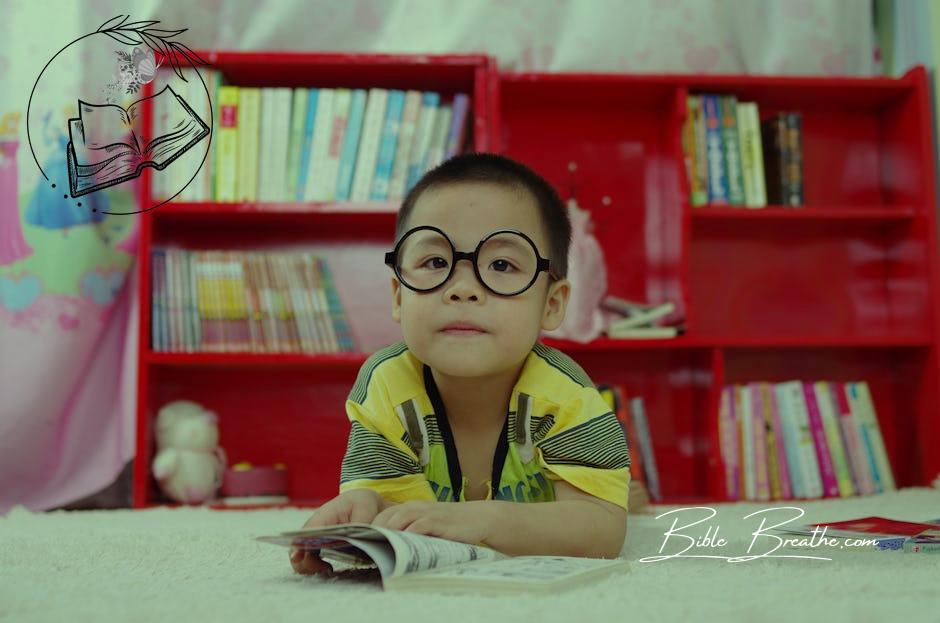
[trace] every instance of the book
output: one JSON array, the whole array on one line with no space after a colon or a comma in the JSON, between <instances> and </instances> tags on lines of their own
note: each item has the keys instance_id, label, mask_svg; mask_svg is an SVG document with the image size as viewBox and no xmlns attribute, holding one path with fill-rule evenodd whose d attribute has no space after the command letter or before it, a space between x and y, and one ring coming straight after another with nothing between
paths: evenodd
<instances>
[{"instance_id":1,"label":"book","mask_svg":"<svg viewBox=\"0 0 940 623\"><path fill-rule=\"evenodd\" d=\"M856 490L861 494L871 494L877 492L865 453L860 436L860 432L850 407L843 383L831 382L830 387L830 392L834 400L836 410L839 416L840 427L844 440Z\"/></svg>"},{"instance_id":2,"label":"book","mask_svg":"<svg viewBox=\"0 0 940 623\"><path fill-rule=\"evenodd\" d=\"M608 326L606 332L609 338L616 339L665 339L674 338L678 336L680 332L680 327L665 326L620 328L613 326Z\"/></svg>"},{"instance_id":3,"label":"book","mask_svg":"<svg viewBox=\"0 0 940 623\"><path fill-rule=\"evenodd\" d=\"M352 90L345 88L340 88L335 90L333 105L333 123L330 132L329 143L323 168L322 180L323 190L321 197L323 201L330 201L335 198L340 166L340 162L346 134L353 94Z\"/></svg>"},{"instance_id":4,"label":"book","mask_svg":"<svg viewBox=\"0 0 940 623\"><path fill-rule=\"evenodd\" d=\"M764 178L764 168L758 108L755 102L738 102L738 133L740 146L742 174L745 191L745 205L750 208L760 208L765 207L767 202Z\"/></svg>"},{"instance_id":5,"label":"book","mask_svg":"<svg viewBox=\"0 0 940 623\"><path fill-rule=\"evenodd\" d=\"M667 316L675 311L675 304L671 301L646 309L635 309L623 318L611 321L608 326L618 331L650 325L657 320Z\"/></svg>"},{"instance_id":6,"label":"book","mask_svg":"<svg viewBox=\"0 0 940 623\"><path fill-rule=\"evenodd\" d=\"M446 145L443 159L447 160L461 152L464 147L467 119L469 112L469 98L467 94L459 93L454 96L452 103L452 113L450 127L447 137Z\"/></svg>"},{"instance_id":7,"label":"book","mask_svg":"<svg viewBox=\"0 0 940 623\"><path fill-rule=\"evenodd\" d=\"M78 99L79 117L69 119L69 142L66 149L70 191L74 198L133 179L140 175L144 167L149 166L161 171L209 134L209 127L168 84L160 93L134 102L127 109L111 104L92 104ZM147 100L160 101L160 108L167 116L169 133L156 135L148 128L144 127L141 110Z\"/></svg>"},{"instance_id":8,"label":"book","mask_svg":"<svg viewBox=\"0 0 940 623\"><path fill-rule=\"evenodd\" d=\"M312 145L316 116L319 89L312 88L308 90L307 107L305 112L304 129L301 148L300 161L298 167L298 177L296 191L294 197L297 201L303 201L306 193L306 187L308 183L308 179Z\"/></svg>"},{"instance_id":9,"label":"book","mask_svg":"<svg viewBox=\"0 0 940 623\"><path fill-rule=\"evenodd\" d=\"M357 89L352 92L350 108L343 140L335 189L335 198L338 202L350 199L352 183L364 118L367 94L364 89Z\"/></svg>"},{"instance_id":10,"label":"book","mask_svg":"<svg viewBox=\"0 0 940 623\"><path fill-rule=\"evenodd\" d=\"M597 389L615 414L620 423L627 440L630 466L631 484L635 482L645 485L646 480L642 458L642 453L639 452L639 443L635 425L630 415L630 411L628 407L628 394L620 385L603 383L597 385Z\"/></svg>"},{"instance_id":11,"label":"book","mask_svg":"<svg viewBox=\"0 0 940 623\"><path fill-rule=\"evenodd\" d=\"M804 205L803 170L802 141L802 118L801 113L786 113L786 130L787 152L786 167L787 165L785 204L792 207L798 207Z\"/></svg>"},{"instance_id":12,"label":"book","mask_svg":"<svg viewBox=\"0 0 940 623\"><path fill-rule=\"evenodd\" d=\"M816 402L824 430L827 444L835 472L838 484L839 496L846 497L854 495L855 491L844 447L837 415L835 409L835 402L830 392L829 383L820 381L812 384L816 397Z\"/></svg>"},{"instance_id":13,"label":"book","mask_svg":"<svg viewBox=\"0 0 940 623\"><path fill-rule=\"evenodd\" d=\"M260 138L261 91L257 88L240 88L239 93L238 126L238 177L236 185L236 201L256 201L258 197L258 177Z\"/></svg>"},{"instance_id":14,"label":"book","mask_svg":"<svg viewBox=\"0 0 940 623\"><path fill-rule=\"evenodd\" d=\"M405 101L399 129L399 134L388 191L388 200L399 200L403 198L408 169L411 148L421 106L422 93L415 90L408 90L405 96Z\"/></svg>"},{"instance_id":15,"label":"book","mask_svg":"<svg viewBox=\"0 0 940 623\"><path fill-rule=\"evenodd\" d=\"M216 140L216 166L214 185L214 198L220 202L231 202L236 200L236 190L239 165L238 161L239 127L239 86L224 86L219 89L218 100L218 115L219 125Z\"/></svg>"},{"instance_id":16,"label":"book","mask_svg":"<svg viewBox=\"0 0 940 623\"><path fill-rule=\"evenodd\" d=\"M895 490L896 486L868 384L864 382L845 383L850 406L860 428L862 438L870 456L870 462L876 486L879 492Z\"/></svg>"},{"instance_id":17,"label":"book","mask_svg":"<svg viewBox=\"0 0 940 623\"><path fill-rule=\"evenodd\" d=\"M376 166L369 199L383 201L388 198L390 184L398 140L405 101L405 92L400 90L390 90L388 94L386 110L376 162Z\"/></svg>"},{"instance_id":18,"label":"book","mask_svg":"<svg viewBox=\"0 0 940 623\"><path fill-rule=\"evenodd\" d=\"M365 109L350 197L354 201L368 201L370 196L372 187L387 104L389 91L381 88L370 88Z\"/></svg>"},{"instance_id":19,"label":"book","mask_svg":"<svg viewBox=\"0 0 940 623\"><path fill-rule=\"evenodd\" d=\"M689 201L692 206L701 206L707 203L706 181L707 171L704 166L699 167L700 163L704 165L706 160L699 160L697 140L698 140L698 125L702 123L701 116L701 97L694 95L688 95L686 100L687 111L682 130L682 140L686 173L689 184Z\"/></svg>"},{"instance_id":20,"label":"book","mask_svg":"<svg viewBox=\"0 0 940 623\"><path fill-rule=\"evenodd\" d=\"M715 205L729 205L728 171L724 151L722 133L722 121L719 96L715 95L703 95L702 97L705 126L706 153L708 169L708 203Z\"/></svg>"},{"instance_id":21,"label":"book","mask_svg":"<svg viewBox=\"0 0 940 623\"><path fill-rule=\"evenodd\" d=\"M258 537L259 542L318 552L321 559L334 565L344 565L351 570L369 568L377 569L385 590L423 590L437 592L460 592L510 593L532 591L551 593L617 572L627 572L630 568L629 561L622 559L600 559L554 556L526 556L510 557L489 548L365 524L342 524Z\"/></svg>"},{"instance_id":22,"label":"book","mask_svg":"<svg viewBox=\"0 0 940 623\"><path fill-rule=\"evenodd\" d=\"M824 497L839 497L840 494L836 474L822 421L816 396L812 384L803 382L802 385L810 430L814 443L817 461L823 486Z\"/></svg>"},{"instance_id":23,"label":"book","mask_svg":"<svg viewBox=\"0 0 940 623\"><path fill-rule=\"evenodd\" d=\"M426 169L425 164L431 140L440 101L440 94L435 92L423 92L421 106L409 154L409 160L404 191L406 193L413 187L422 176Z\"/></svg>"},{"instance_id":24,"label":"book","mask_svg":"<svg viewBox=\"0 0 940 623\"><path fill-rule=\"evenodd\" d=\"M707 135L702 96L692 96L694 101L689 113L692 117L694 142L693 168L695 184L691 199L693 206L702 206L708 203L709 168L707 151L708 147L706 137Z\"/></svg>"},{"instance_id":25,"label":"book","mask_svg":"<svg viewBox=\"0 0 940 623\"><path fill-rule=\"evenodd\" d=\"M765 148L764 155L764 174L767 202L776 205L786 205L786 193L789 178L787 126L784 114L778 114L761 123L761 131L762 143Z\"/></svg>"},{"instance_id":26,"label":"book","mask_svg":"<svg viewBox=\"0 0 940 623\"><path fill-rule=\"evenodd\" d=\"M295 88L292 92L291 118L289 128L286 179L286 199L293 200L297 195L298 186L301 176L300 167L304 146L308 102L310 91L305 88Z\"/></svg>"},{"instance_id":27,"label":"book","mask_svg":"<svg viewBox=\"0 0 940 623\"><path fill-rule=\"evenodd\" d=\"M728 186L728 204L733 205L744 205L746 201L741 162L741 157L737 116L737 98L733 96L721 96L718 98L721 123L721 135Z\"/></svg>"},{"instance_id":28,"label":"book","mask_svg":"<svg viewBox=\"0 0 940 623\"><path fill-rule=\"evenodd\" d=\"M774 454L779 479L780 495L783 499L789 499L793 497L789 467L785 444L785 434L775 393L771 383L760 383L761 391L764 400L764 404L768 406L770 417L768 439L773 438L773 447L768 443L768 451Z\"/></svg>"},{"instance_id":29,"label":"book","mask_svg":"<svg viewBox=\"0 0 940 623\"><path fill-rule=\"evenodd\" d=\"M639 448L645 468L646 479L649 486L650 497L654 500L662 499L659 481L659 476L648 422L642 397L634 397L629 400L630 417L636 427L637 439Z\"/></svg>"},{"instance_id":30,"label":"book","mask_svg":"<svg viewBox=\"0 0 940 623\"><path fill-rule=\"evenodd\" d=\"M725 497L731 500L741 499L739 487L740 469L738 462L735 414L734 387L729 385L724 387L721 393L719 406L718 423L720 450L724 475Z\"/></svg>"},{"instance_id":31,"label":"book","mask_svg":"<svg viewBox=\"0 0 940 623\"><path fill-rule=\"evenodd\" d=\"M334 194L332 190L328 191L326 187L326 167L334 121L334 103L336 95L336 90L331 88L320 88L318 93L317 104L309 161L304 192L304 201L322 201Z\"/></svg>"}]
</instances>

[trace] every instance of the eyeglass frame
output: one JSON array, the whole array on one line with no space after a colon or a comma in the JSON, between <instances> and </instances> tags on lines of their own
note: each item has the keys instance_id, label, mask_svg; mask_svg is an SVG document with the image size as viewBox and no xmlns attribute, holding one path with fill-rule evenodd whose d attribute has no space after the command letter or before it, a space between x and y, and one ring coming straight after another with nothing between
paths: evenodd
<instances>
[{"instance_id":1,"label":"eyeglass frame","mask_svg":"<svg viewBox=\"0 0 940 623\"><path fill-rule=\"evenodd\" d=\"M529 236L519 230L509 229L502 229L491 232L482 238L472 252L458 251L452 241L447 234L437 227L428 225L421 225L409 229L398 241L393 250L385 253L383 262L394 271L401 284L414 292L425 293L434 291L445 285L453 275L458 262L463 259L470 261L478 282L487 290L495 295L508 297L519 295L531 288L543 271L548 273L550 279L556 280L558 278L552 271L551 260L541 256L536 245ZM480 274L477 262L481 248L490 238L503 233L510 233L519 235L530 245L536 256L536 269L530 282L524 287L512 293L499 293L487 285ZM421 230L429 230L439 233L450 245L453 259L446 277L437 285L431 288L423 289L416 288L409 284L402 276L397 265L398 254L402 243L413 233Z\"/></svg>"}]
</instances>

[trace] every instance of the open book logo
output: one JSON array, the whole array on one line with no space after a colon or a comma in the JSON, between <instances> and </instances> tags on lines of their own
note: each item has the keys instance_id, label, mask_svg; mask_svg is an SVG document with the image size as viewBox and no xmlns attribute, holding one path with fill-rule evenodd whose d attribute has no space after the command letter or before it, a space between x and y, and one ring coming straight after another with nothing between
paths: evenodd
<instances>
[{"instance_id":1,"label":"open book logo","mask_svg":"<svg viewBox=\"0 0 940 623\"><path fill-rule=\"evenodd\" d=\"M70 140L67 146L67 158L70 190L73 198L138 178L147 165L161 171L210 134L209 126L168 84L159 93L135 102L126 109L114 104L92 104L78 99L79 117L70 119L68 128ZM142 107L146 104L159 106L167 115L166 132L156 135L143 123Z\"/></svg>"}]
</instances>

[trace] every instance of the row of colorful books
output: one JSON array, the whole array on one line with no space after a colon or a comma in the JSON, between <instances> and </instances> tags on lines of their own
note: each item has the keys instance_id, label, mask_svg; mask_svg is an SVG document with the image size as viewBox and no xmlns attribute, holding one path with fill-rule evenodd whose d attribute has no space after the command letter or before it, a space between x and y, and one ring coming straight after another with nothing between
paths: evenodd
<instances>
[{"instance_id":1,"label":"row of colorful books","mask_svg":"<svg viewBox=\"0 0 940 623\"><path fill-rule=\"evenodd\" d=\"M464 148L470 97L459 92L446 102L438 92L376 88L260 88L223 85L220 72L209 70L208 77L217 120L211 157L207 161L211 183L196 183L183 200L231 202L252 201L389 201L401 199L424 173ZM157 134L168 130L160 125L166 118L159 109L154 116ZM157 200L169 190L158 183L155 193ZM189 89L202 89L198 80L189 80Z\"/></svg>"},{"instance_id":2,"label":"row of colorful books","mask_svg":"<svg viewBox=\"0 0 940 623\"><path fill-rule=\"evenodd\" d=\"M888 491L896 489L868 382L793 381L779 383L759 382L723 387L719 412L720 452L724 466L726 491L729 499L761 500L801 498L843 497Z\"/></svg>"},{"instance_id":3,"label":"row of colorful books","mask_svg":"<svg viewBox=\"0 0 940 623\"><path fill-rule=\"evenodd\" d=\"M683 151L690 191L690 201L693 206L715 205L759 208L771 205L799 206L804 205L802 141L802 118L799 112L779 112L761 122L756 102L744 102L731 95L704 94L687 96L688 112L682 133Z\"/></svg>"},{"instance_id":4,"label":"row of colorful books","mask_svg":"<svg viewBox=\"0 0 940 623\"><path fill-rule=\"evenodd\" d=\"M244 252L213 250L190 250L175 248L157 248L152 251L151 341L153 350L160 352L226 352L293 353L348 352L355 350L344 313L327 262L322 258L306 252Z\"/></svg>"},{"instance_id":5,"label":"row of colorful books","mask_svg":"<svg viewBox=\"0 0 940 623\"><path fill-rule=\"evenodd\" d=\"M597 383L597 389L615 414L623 428L630 454L630 466L631 482L643 483L647 488L651 501L657 501L662 499L659 477L643 398L639 396L630 396L621 385L610 383Z\"/></svg>"}]
</instances>

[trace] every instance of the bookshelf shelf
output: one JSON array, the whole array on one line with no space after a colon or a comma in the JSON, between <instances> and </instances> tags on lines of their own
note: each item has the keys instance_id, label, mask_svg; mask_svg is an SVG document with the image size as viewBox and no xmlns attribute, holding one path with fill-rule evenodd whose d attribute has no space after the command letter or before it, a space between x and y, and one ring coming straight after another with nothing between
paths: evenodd
<instances>
[{"instance_id":1,"label":"bookshelf shelf","mask_svg":"<svg viewBox=\"0 0 940 623\"><path fill-rule=\"evenodd\" d=\"M152 365L167 366L224 367L280 367L327 368L331 369L346 368L357 370L368 359L369 353L313 353L309 354L289 353L200 353L154 352L145 353L145 360Z\"/></svg>"},{"instance_id":2,"label":"bookshelf shelf","mask_svg":"<svg viewBox=\"0 0 940 623\"><path fill-rule=\"evenodd\" d=\"M758 209L752 209L741 207L723 207L703 206L689 208L693 222L710 222L714 221L729 222L739 221L754 222L807 222L866 223L877 226L908 222L920 213L911 207L871 207L843 206L835 207L810 206L797 208L781 206L769 206Z\"/></svg>"},{"instance_id":3,"label":"bookshelf shelf","mask_svg":"<svg viewBox=\"0 0 940 623\"><path fill-rule=\"evenodd\" d=\"M487 56L369 55L201 52L234 85L269 87L374 87L469 93L472 149L501 153L525 162L551 181L564 200L573 195L590 212L607 267L608 293L625 299L675 303L688 331L674 339L623 340L600 338L586 344L547 337L542 341L571 355L597 383L616 384L644 401L665 504L710 503L725 498L717 432L718 401L724 384L795 380L868 381L898 486L928 485L940 468L940 283L929 81L922 67L896 79L657 75L501 73ZM154 450L153 423L160 406L171 400L194 399L220 414L220 442L232 461L288 465L290 506L314 505L335 495L348 433L344 404L361 365L379 343L373 339L353 353L153 352L150 343L150 251L155 247L237 250L303 246L336 261L337 285L360 286L339 294L353 330L389 322L388 273L380 271L382 254L393 241L396 205L386 202L186 203L174 201L144 214L141 222L138 415L134 505L140 507L164 504L148 471ZM757 103L762 116L793 109L803 115L805 207L733 208L689 205L681 132L689 93L729 94ZM149 197L149 177L145 172L141 191Z\"/></svg>"}]
</instances>

